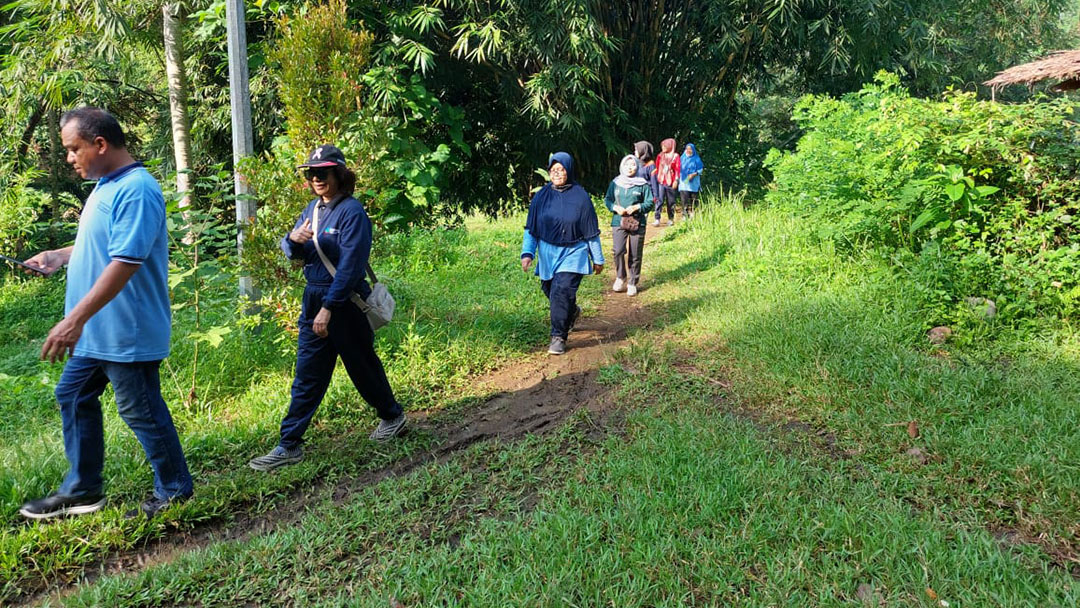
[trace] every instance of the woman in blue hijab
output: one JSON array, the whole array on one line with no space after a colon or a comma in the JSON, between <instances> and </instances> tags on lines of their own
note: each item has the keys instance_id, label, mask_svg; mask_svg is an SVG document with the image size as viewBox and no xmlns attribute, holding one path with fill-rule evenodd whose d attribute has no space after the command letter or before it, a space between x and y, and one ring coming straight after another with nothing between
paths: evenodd
<instances>
[{"instance_id":1,"label":"woman in blue hijab","mask_svg":"<svg viewBox=\"0 0 1080 608\"><path fill-rule=\"evenodd\" d=\"M681 166L680 173L679 189L683 215L684 219L691 219L701 186L700 179L704 167L703 163L693 143L687 143L683 154L680 159Z\"/></svg>"},{"instance_id":2,"label":"woman in blue hijab","mask_svg":"<svg viewBox=\"0 0 1080 608\"><path fill-rule=\"evenodd\" d=\"M540 277L542 289L550 304L551 337L548 352L555 355L564 354L568 335L581 312L576 302L576 294L582 278L588 274L602 272L604 263L598 219L590 197L584 189L574 181L573 160L568 153L558 152L550 156L548 166L550 181L537 192L531 201L524 231L521 258L522 271L527 271L535 258L537 262L535 274Z\"/></svg>"}]
</instances>

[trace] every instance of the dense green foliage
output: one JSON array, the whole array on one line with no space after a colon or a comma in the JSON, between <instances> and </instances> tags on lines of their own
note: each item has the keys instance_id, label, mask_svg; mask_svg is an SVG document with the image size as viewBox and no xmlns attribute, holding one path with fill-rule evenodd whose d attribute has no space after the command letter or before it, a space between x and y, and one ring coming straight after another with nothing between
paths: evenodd
<instances>
[{"instance_id":1,"label":"dense green foliage","mask_svg":"<svg viewBox=\"0 0 1080 608\"><path fill-rule=\"evenodd\" d=\"M968 87L1003 67L1053 48L1068 47L1077 11L1068 0L884 0L867 5L857 0L740 2L655 0L630 4L448 0L309 2L298 0L255 0L246 4L256 151L273 155L284 166L313 140L343 138L365 179L374 215L389 227L428 220L432 215L447 220L478 210L491 214L521 208L532 185L533 170L555 149L568 149L578 157L584 183L600 188L610 176L612 163L637 139L697 139L718 180L752 185L767 177L759 162L769 145L789 146L794 139L782 109L801 92L849 92L882 68L895 71L920 94L936 93L951 83ZM19 206L42 220L43 237L28 240L50 246L64 242L67 233L50 231L67 207L62 192L83 199L86 188L65 166L56 131L60 111L86 103L104 106L120 116L140 159L161 158L165 173L173 163L159 3L73 0L16 0L0 8L0 84L5 112L0 124L0 149L20 184ZM224 0L182 2L193 170L197 175L231 162ZM257 196L273 199L280 194L260 191Z\"/></svg>"},{"instance_id":2,"label":"dense green foliage","mask_svg":"<svg viewBox=\"0 0 1080 608\"><path fill-rule=\"evenodd\" d=\"M977 100L972 93L950 92L937 100L916 99L903 90L894 76L882 74L877 83L842 98L808 97L796 106L795 117L807 132L794 153L775 153L768 162L776 182L767 200L812 221L819 235L851 249L865 245L882 251L919 286L925 301L936 309L927 322L942 322L964 312L969 298L991 298L1006 319L1047 314L1075 315L1080 300L1080 231L1074 225L1080 197L1080 129L1074 119L1075 106L1066 100L1003 104Z\"/></svg>"}]
</instances>

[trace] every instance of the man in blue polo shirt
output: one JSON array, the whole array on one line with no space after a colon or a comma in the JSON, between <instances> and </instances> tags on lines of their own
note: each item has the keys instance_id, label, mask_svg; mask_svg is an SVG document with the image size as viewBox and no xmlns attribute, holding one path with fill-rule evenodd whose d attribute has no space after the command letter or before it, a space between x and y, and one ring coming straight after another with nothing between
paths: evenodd
<instances>
[{"instance_id":1,"label":"man in blue polo shirt","mask_svg":"<svg viewBox=\"0 0 1080 608\"><path fill-rule=\"evenodd\" d=\"M68 161L82 178L99 180L83 209L73 247L43 252L27 261L50 272L68 263L65 316L48 334L40 356L54 363L71 354L55 391L62 417L65 451L70 468L58 490L47 497L25 503L19 512L32 520L94 512L105 505L103 477L104 443L100 396L111 382L119 414L137 436L154 471L154 492L139 508L150 518L173 502L192 496L192 481L172 418L160 392L159 364L169 353L171 316L168 289L168 247L164 199L159 184L126 150L124 133L115 118L101 109L85 107L68 112L61 119L61 137Z\"/></svg>"}]
</instances>

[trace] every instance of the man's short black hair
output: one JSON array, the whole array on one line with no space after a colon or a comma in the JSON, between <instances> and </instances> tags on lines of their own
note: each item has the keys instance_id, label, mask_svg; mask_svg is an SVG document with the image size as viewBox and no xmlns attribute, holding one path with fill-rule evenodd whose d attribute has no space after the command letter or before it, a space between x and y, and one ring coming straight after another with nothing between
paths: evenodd
<instances>
[{"instance_id":1,"label":"man's short black hair","mask_svg":"<svg viewBox=\"0 0 1080 608\"><path fill-rule=\"evenodd\" d=\"M89 142L93 142L97 137L101 137L112 146L119 148L126 148L126 137L118 121L108 112L99 108L90 106L84 106L66 112L61 116L60 123L61 129L71 121L76 121L77 127L77 133L79 137Z\"/></svg>"}]
</instances>

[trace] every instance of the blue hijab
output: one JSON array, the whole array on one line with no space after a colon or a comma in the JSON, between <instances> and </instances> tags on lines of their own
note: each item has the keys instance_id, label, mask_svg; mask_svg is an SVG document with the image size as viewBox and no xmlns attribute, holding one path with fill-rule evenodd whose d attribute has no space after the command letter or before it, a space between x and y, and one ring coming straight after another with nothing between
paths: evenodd
<instances>
[{"instance_id":1,"label":"blue hijab","mask_svg":"<svg viewBox=\"0 0 1080 608\"><path fill-rule=\"evenodd\" d=\"M599 236L599 224L593 204L587 192L574 181L573 158L566 152L556 152L549 157L548 170L557 162L567 170L567 183L561 190L557 189L549 182L538 191L531 201L526 221L525 229L535 238L553 245L564 247Z\"/></svg>"},{"instance_id":2,"label":"blue hijab","mask_svg":"<svg viewBox=\"0 0 1080 608\"><path fill-rule=\"evenodd\" d=\"M696 173L700 174L703 169L703 163L697 151L696 146L692 143L687 143L685 147L690 147L694 153L691 157L684 152L680 158L681 164L681 169L680 178L686 181L691 173Z\"/></svg>"}]
</instances>

